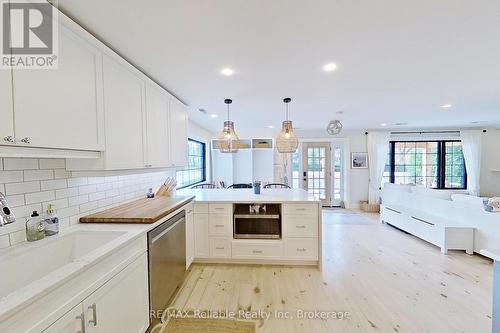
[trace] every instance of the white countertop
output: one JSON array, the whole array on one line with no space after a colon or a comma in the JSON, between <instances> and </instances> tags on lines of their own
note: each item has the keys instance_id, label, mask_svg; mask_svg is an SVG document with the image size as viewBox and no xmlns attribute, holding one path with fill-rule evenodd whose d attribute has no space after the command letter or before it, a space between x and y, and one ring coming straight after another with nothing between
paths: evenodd
<instances>
[{"instance_id":1,"label":"white countertop","mask_svg":"<svg viewBox=\"0 0 500 333\"><path fill-rule=\"evenodd\" d=\"M254 194L253 189L183 189L177 191L177 195L196 195L194 202L234 202L255 203L259 202L268 203L285 203L289 202L300 203L320 203L320 200L316 198L303 189L261 189L261 194Z\"/></svg>"},{"instance_id":2,"label":"white countertop","mask_svg":"<svg viewBox=\"0 0 500 333\"><path fill-rule=\"evenodd\" d=\"M500 261L500 249L482 249L484 250L480 250L480 254L496 261Z\"/></svg>"}]
</instances>

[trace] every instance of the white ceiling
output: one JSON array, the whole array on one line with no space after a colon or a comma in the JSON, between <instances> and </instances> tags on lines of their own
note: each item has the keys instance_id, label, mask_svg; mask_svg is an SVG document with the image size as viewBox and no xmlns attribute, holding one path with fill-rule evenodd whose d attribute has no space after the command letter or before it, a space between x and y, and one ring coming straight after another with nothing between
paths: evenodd
<instances>
[{"instance_id":1,"label":"white ceiling","mask_svg":"<svg viewBox=\"0 0 500 333\"><path fill-rule=\"evenodd\" d=\"M408 123L411 128L448 128L468 126L500 125L500 1L494 0L307 0L148 0L58 0L60 8L190 106L190 117L210 130L219 130L225 113L224 98L233 98L232 116L238 128L263 128L269 125L280 126L283 116L282 97L293 97L290 109L294 125L303 129L324 129L329 120L338 118L343 121L346 129L380 128L380 124ZM339 69L330 73L323 72L322 65L334 61ZM231 78L220 75L219 71L227 66L237 71ZM199 107L220 115L217 120L198 112ZM444 104L452 104L453 108L445 110L439 107Z\"/></svg>"}]
</instances>

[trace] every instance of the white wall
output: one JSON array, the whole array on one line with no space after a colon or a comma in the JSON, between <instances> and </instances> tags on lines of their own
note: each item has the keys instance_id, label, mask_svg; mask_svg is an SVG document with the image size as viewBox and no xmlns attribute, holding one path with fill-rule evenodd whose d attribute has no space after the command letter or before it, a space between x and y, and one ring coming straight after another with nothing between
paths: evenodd
<instances>
[{"instance_id":1,"label":"white wall","mask_svg":"<svg viewBox=\"0 0 500 333\"><path fill-rule=\"evenodd\" d=\"M482 152L481 171L480 186L481 196L491 197L494 196L500 196L500 129L488 129L486 133L483 133L482 142Z\"/></svg>"},{"instance_id":2,"label":"white wall","mask_svg":"<svg viewBox=\"0 0 500 333\"><path fill-rule=\"evenodd\" d=\"M206 168L206 181L211 183L211 164L210 145L210 141L213 137L213 134L209 131L194 122L190 120L188 123L188 138L189 138L205 143Z\"/></svg>"},{"instance_id":3,"label":"white wall","mask_svg":"<svg viewBox=\"0 0 500 333\"><path fill-rule=\"evenodd\" d=\"M338 140L341 139L345 140L346 144L344 155L345 161L345 174L344 185L345 191L344 200L346 208L355 209L359 207L359 201L368 200L369 169L350 169L350 157L352 152L367 152L366 136L364 131L343 131L340 135L332 136L326 133L326 130L322 131L301 131L297 130L296 133L299 139L310 139L308 138L330 140L334 139Z\"/></svg>"}]
</instances>

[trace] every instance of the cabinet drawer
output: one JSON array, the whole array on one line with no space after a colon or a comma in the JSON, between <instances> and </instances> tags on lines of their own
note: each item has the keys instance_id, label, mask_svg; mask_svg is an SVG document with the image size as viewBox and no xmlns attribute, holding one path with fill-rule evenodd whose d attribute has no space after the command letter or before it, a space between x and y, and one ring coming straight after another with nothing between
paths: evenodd
<instances>
[{"instance_id":1,"label":"cabinet drawer","mask_svg":"<svg viewBox=\"0 0 500 333\"><path fill-rule=\"evenodd\" d=\"M318 243L317 239L313 239L311 238L307 239L302 239L296 238L298 239L289 239L285 241L285 259L306 260L318 260Z\"/></svg>"},{"instance_id":2,"label":"cabinet drawer","mask_svg":"<svg viewBox=\"0 0 500 333\"><path fill-rule=\"evenodd\" d=\"M278 259L282 258L283 254L283 244L281 241L263 242L253 242L245 240L246 241L232 241L232 257L242 259Z\"/></svg>"},{"instance_id":3,"label":"cabinet drawer","mask_svg":"<svg viewBox=\"0 0 500 333\"><path fill-rule=\"evenodd\" d=\"M208 204L194 204L194 213L197 214L207 214L208 212Z\"/></svg>"},{"instance_id":4,"label":"cabinet drawer","mask_svg":"<svg viewBox=\"0 0 500 333\"><path fill-rule=\"evenodd\" d=\"M209 235L214 236L232 236L232 219L230 215L209 214Z\"/></svg>"},{"instance_id":5,"label":"cabinet drawer","mask_svg":"<svg viewBox=\"0 0 500 333\"><path fill-rule=\"evenodd\" d=\"M209 213L212 214L222 214L231 215L232 213L232 204L209 204Z\"/></svg>"},{"instance_id":6,"label":"cabinet drawer","mask_svg":"<svg viewBox=\"0 0 500 333\"><path fill-rule=\"evenodd\" d=\"M318 216L318 205L316 204L284 204L283 207L283 213L286 215L303 215Z\"/></svg>"},{"instance_id":7,"label":"cabinet drawer","mask_svg":"<svg viewBox=\"0 0 500 333\"><path fill-rule=\"evenodd\" d=\"M288 215L283 218L283 228L285 237L318 237L318 219L314 217L310 216L294 215Z\"/></svg>"},{"instance_id":8,"label":"cabinet drawer","mask_svg":"<svg viewBox=\"0 0 500 333\"><path fill-rule=\"evenodd\" d=\"M211 257L220 258L230 258L231 256L231 239L227 238L219 238L211 237L210 240L210 255Z\"/></svg>"}]
</instances>

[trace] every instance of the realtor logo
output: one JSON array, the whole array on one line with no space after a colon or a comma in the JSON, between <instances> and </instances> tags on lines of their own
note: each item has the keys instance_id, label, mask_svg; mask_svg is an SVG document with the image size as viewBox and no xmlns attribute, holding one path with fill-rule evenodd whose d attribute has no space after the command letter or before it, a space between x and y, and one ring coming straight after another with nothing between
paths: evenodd
<instances>
[{"instance_id":1,"label":"realtor logo","mask_svg":"<svg viewBox=\"0 0 500 333\"><path fill-rule=\"evenodd\" d=\"M1 0L1 12L2 22L1 26L2 30L1 35L1 68L29 69L52 69L57 68L57 11L52 4L44 0L5 0Z\"/></svg>"}]
</instances>

